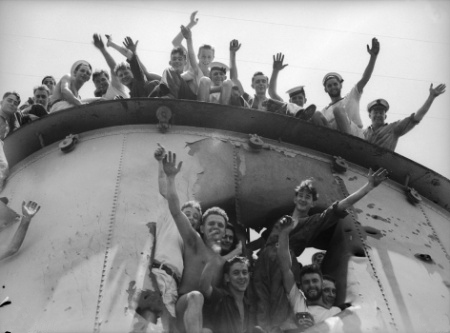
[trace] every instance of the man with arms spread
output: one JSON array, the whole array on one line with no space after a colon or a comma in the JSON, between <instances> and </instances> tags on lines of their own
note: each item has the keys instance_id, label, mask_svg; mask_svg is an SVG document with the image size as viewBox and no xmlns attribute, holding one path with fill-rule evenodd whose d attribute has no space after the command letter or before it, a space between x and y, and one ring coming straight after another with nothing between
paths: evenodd
<instances>
[{"instance_id":1,"label":"man with arms spread","mask_svg":"<svg viewBox=\"0 0 450 333\"><path fill-rule=\"evenodd\" d=\"M408 117L390 124L386 123L385 124L386 114L389 109L389 105L387 101L383 99L377 99L368 104L367 110L368 110L372 125L365 129L364 132L365 139L369 142L393 151L395 150L399 137L406 134L420 122L428 111L436 97L444 93L446 86L445 84L441 84L434 88L432 83L429 90L429 95L423 106L415 113Z\"/></svg>"},{"instance_id":2,"label":"man with arms spread","mask_svg":"<svg viewBox=\"0 0 450 333\"><path fill-rule=\"evenodd\" d=\"M325 75L323 79L324 91L330 95L331 102L322 112L328 121L330 127L339 131L363 138L362 130L363 126L360 116L359 103L363 90L371 77L380 48L380 44L376 38L372 38L372 48L367 45L367 50L370 55L370 59L361 79L346 96L341 97L342 82L344 81L338 73L332 72Z\"/></svg>"},{"instance_id":3,"label":"man with arms spread","mask_svg":"<svg viewBox=\"0 0 450 333\"><path fill-rule=\"evenodd\" d=\"M322 213L309 216L309 212L318 198L317 190L310 179L302 181L295 191L294 201L295 207L292 214L293 226L289 236L290 247L293 258L297 257L319 236L321 232L336 224L339 219L347 216L346 209L356 203L386 178L388 172L384 169L380 169L374 172L369 168L368 182L361 188L343 200L335 202ZM267 240L265 248L260 251L254 274L255 290L259 298L258 309L258 323L267 329L273 326L278 326L284 322L287 317L285 297L280 293L281 277L279 266L271 257L278 240L282 218L276 222ZM294 276L298 276L296 271L297 267L293 267Z\"/></svg>"},{"instance_id":4,"label":"man with arms spread","mask_svg":"<svg viewBox=\"0 0 450 333\"><path fill-rule=\"evenodd\" d=\"M192 226L185 214L181 211L179 200L175 184L175 178L181 169L182 163L176 164L176 155L169 151L163 160L163 168L167 178L167 198L171 214L176 224L184 243L184 269L181 283L178 290L179 296L176 306L177 320L181 327L183 324L187 333L200 332L203 326L202 307L203 309L203 296L198 290L200 289L199 278L207 262L214 258L217 265L211 278L211 285L216 286L220 284L222 276L222 266L224 261L219 255L221 248L220 244L225 232L225 226L228 221L228 217L224 211L217 207L210 208L203 214L202 223L200 230L203 236L203 240Z\"/></svg>"}]
</instances>

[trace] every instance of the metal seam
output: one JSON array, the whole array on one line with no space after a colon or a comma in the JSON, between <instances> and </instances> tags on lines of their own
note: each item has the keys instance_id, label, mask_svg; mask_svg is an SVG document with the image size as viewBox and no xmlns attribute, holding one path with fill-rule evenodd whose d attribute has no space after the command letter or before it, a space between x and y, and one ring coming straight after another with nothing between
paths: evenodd
<instances>
[{"instance_id":1,"label":"metal seam","mask_svg":"<svg viewBox=\"0 0 450 333\"><path fill-rule=\"evenodd\" d=\"M239 150L238 149L234 144L233 146L233 159L234 175L235 201L236 217L238 226L239 225L241 225L241 217L240 198L240 178L239 174L238 157Z\"/></svg>"},{"instance_id":2,"label":"metal seam","mask_svg":"<svg viewBox=\"0 0 450 333\"><path fill-rule=\"evenodd\" d=\"M127 135L124 135L120 157L115 186L114 195L110 217L106 247L102 270L101 278L96 309L95 318L94 328L93 333L100 332L101 323L99 317L101 304L103 296L104 283L105 283L107 265L110 247L114 231L114 227L116 219L117 204L119 188L122 176L122 170L123 160L127 139Z\"/></svg>"},{"instance_id":3,"label":"metal seam","mask_svg":"<svg viewBox=\"0 0 450 333\"><path fill-rule=\"evenodd\" d=\"M373 262L362 234L361 229L355 216L353 209L349 209L351 215L353 220L353 223L357 231L361 241L364 247L364 251L372 269L374 275L377 281L379 287L386 306L390 315L392 323L396 331L399 331L397 326L391 309L388 301L385 294L383 286L375 268L375 266ZM338 182L341 188L342 194L346 197L350 196L349 195L348 191L342 178L335 174L334 177Z\"/></svg>"},{"instance_id":4,"label":"metal seam","mask_svg":"<svg viewBox=\"0 0 450 333\"><path fill-rule=\"evenodd\" d=\"M418 206L420 209L426 220L428 225L431 229L433 233L433 235L437 240L448 261L450 262L450 257L442 243L438 236L437 232L436 231L432 225L430 220L426 214L422 206L423 205L419 203Z\"/></svg>"}]
</instances>

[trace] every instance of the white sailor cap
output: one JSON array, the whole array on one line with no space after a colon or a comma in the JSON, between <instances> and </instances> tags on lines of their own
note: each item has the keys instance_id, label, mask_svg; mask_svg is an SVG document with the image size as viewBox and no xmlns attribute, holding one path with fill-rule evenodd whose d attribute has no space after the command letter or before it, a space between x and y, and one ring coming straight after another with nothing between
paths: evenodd
<instances>
[{"instance_id":1,"label":"white sailor cap","mask_svg":"<svg viewBox=\"0 0 450 333\"><path fill-rule=\"evenodd\" d=\"M376 99L368 104L367 109L368 113L374 106L380 105L384 107L386 112L389 110L389 105L387 101L383 99Z\"/></svg>"},{"instance_id":2,"label":"white sailor cap","mask_svg":"<svg viewBox=\"0 0 450 333\"><path fill-rule=\"evenodd\" d=\"M336 78L339 82L343 82L344 81L341 75L335 72L330 72L326 74L323 79L323 85L325 86L326 81L332 78Z\"/></svg>"},{"instance_id":3,"label":"white sailor cap","mask_svg":"<svg viewBox=\"0 0 450 333\"><path fill-rule=\"evenodd\" d=\"M212 71L214 69L218 69L222 70L225 74L229 69L229 68L226 64L219 62L214 62L210 63L210 70Z\"/></svg>"},{"instance_id":4,"label":"white sailor cap","mask_svg":"<svg viewBox=\"0 0 450 333\"><path fill-rule=\"evenodd\" d=\"M290 89L286 92L292 99L292 97L302 93L305 95L304 86L305 85L299 85L301 86L297 86Z\"/></svg>"}]
</instances>

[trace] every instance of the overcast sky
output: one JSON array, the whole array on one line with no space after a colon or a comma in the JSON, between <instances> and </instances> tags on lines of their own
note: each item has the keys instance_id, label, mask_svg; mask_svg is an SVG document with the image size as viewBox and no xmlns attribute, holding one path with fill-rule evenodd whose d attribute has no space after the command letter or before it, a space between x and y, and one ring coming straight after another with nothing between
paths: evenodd
<instances>
[{"instance_id":1,"label":"overcast sky","mask_svg":"<svg viewBox=\"0 0 450 333\"><path fill-rule=\"evenodd\" d=\"M366 108L369 102L377 98L386 98L392 107L388 113L388 122L404 118L417 110L427 98L430 84L450 83L450 2L443 1L188 1L12 1L0 0L0 42L2 47L0 62L0 93L16 89L25 101L45 75L53 75L58 79L70 70L71 65L77 60L84 59L90 62L95 69L108 68L100 53L92 44L92 33L111 34L119 44L127 35L139 41L138 52L149 71L161 73L168 64L172 38L179 32L180 24L188 24L191 11L198 10L199 23L193 29L194 47L211 43L216 49L216 60L228 63L230 40L237 39L243 44L237 55L239 76L246 92L253 93L250 84L252 73L262 71L270 76L272 68L272 55L283 51L288 66L278 76L278 94L287 100L286 90L300 84L305 85L308 102L316 104L320 110L329 103L329 97L323 90L321 81L326 72L337 71L345 78L343 92L347 93L360 79L369 59L366 47L374 36L380 40L381 49L372 78L367 85L361 100L361 112L364 124L369 125ZM437 98L422 123L399 142L397 152L450 178L449 148L450 138L450 90ZM94 86L90 81L79 93L84 98L93 96ZM122 56L110 49L117 62L123 61Z\"/></svg>"}]
</instances>

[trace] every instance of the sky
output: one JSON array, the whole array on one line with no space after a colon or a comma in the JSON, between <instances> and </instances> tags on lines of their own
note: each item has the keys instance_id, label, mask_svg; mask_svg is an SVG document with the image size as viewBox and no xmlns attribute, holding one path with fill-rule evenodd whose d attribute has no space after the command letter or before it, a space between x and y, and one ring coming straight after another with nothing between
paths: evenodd
<instances>
[{"instance_id":1,"label":"sky","mask_svg":"<svg viewBox=\"0 0 450 333\"><path fill-rule=\"evenodd\" d=\"M14 89L26 100L45 75L52 75L58 79L70 71L71 64L80 59L88 60L95 69L108 69L101 54L92 44L92 33L112 34L114 41L120 44L127 35L139 41L138 53L149 70L161 74L168 64L172 40L178 32L181 24L187 25L191 12L198 10L198 24L192 29L195 48L203 44L212 44L216 50L216 61L229 62L229 41L237 38L242 45L237 55L239 78L247 92L252 93L251 78L254 72L261 71L270 76L272 69L272 55L283 52L288 65L280 74L278 80L278 94L287 101L286 91L294 86L305 85L308 103L315 103L320 110L329 103L329 97L323 90L322 77L331 70L340 73L344 79L343 94L347 93L360 79L369 59L366 47L374 36L379 39L381 48L372 78L364 89L360 105L364 126L370 125L366 109L367 104L376 98L385 98L390 104L387 121L392 122L403 118L418 110L428 97L430 84L450 83L450 1L180 1L43 1L0 0L0 94ZM450 90L436 99L429 112L419 125L399 141L396 152L450 178L449 148L450 138ZM83 98L93 97L94 85L90 82L81 87L80 94ZM108 49L118 63L124 58L114 50Z\"/></svg>"}]
</instances>

